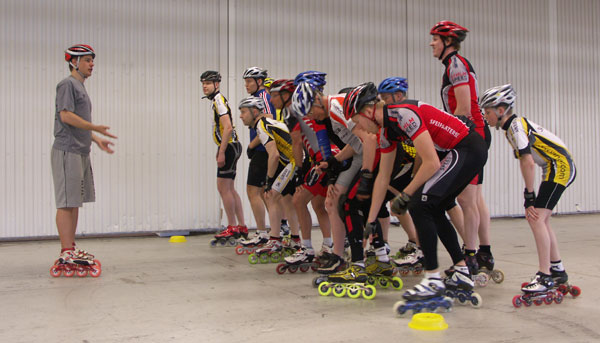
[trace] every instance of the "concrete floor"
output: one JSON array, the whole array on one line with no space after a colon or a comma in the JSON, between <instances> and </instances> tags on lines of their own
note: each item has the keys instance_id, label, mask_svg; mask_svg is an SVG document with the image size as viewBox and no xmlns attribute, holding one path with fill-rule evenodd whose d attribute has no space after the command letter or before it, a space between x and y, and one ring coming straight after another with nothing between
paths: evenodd
<instances>
[{"instance_id":1,"label":"concrete floor","mask_svg":"<svg viewBox=\"0 0 600 343\"><path fill-rule=\"evenodd\" d=\"M246 255L238 257L231 248L209 248L209 235L188 237L188 243L174 244L158 237L95 239L79 239L80 246L94 253L102 262L103 272L99 278L52 278L48 271L57 254L58 241L0 243L0 342L352 342L405 340L419 342L473 341L502 342L540 341L549 342L600 342L600 329L598 325L600 292L593 286L600 284L598 256L600 241L597 231L600 215L572 215L552 218L570 280L582 289L582 295L576 299L568 297L559 305L514 309L511 298L518 293L521 282L526 281L536 272L537 260L532 235L524 219L502 219L492 221L493 250L497 266L507 274L504 282L477 289L485 302L480 310L456 304L452 312L443 314L449 326L449 330L434 332L415 331L407 327L410 317L397 318L391 307L402 296L400 291L378 289L375 300L321 297L311 285L314 272L276 275L274 265L249 265ZM401 228L391 227L390 243L395 251L407 240ZM406 288L418 282L421 277L410 276L403 278ZM442 266L451 265L446 252L440 254ZM320 244L320 232L313 230L314 242Z\"/></svg>"}]
</instances>

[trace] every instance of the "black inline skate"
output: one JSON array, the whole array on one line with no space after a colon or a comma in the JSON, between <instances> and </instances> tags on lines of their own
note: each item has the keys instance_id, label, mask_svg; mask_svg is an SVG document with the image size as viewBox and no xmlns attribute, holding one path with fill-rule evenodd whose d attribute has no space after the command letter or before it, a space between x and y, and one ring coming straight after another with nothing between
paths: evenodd
<instances>
[{"instance_id":1,"label":"black inline skate","mask_svg":"<svg viewBox=\"0 0 600 343\"><path fill-rule=\"evenodd\" d=\"M491 278L494 282L499 284L503 282L505 277L503 271L498 269L494 269L495 262L492 254L479 250L476 254L476 260L479 267L479 271L487 274L489 278Z\"/></svg>"},{"instance_id":2,"label":"black inline skate","mask_svg":"<svg viewBox=\"0 0 600 343\"><path fill-rule=\"evenodd\" d=\"M449 276L444 279L445 287L446 285L445 295L453 299L457 299L460 304L470 303L473 307L478 308L482 305L482 297L477 293L473 292L474 282L468 273L465 273L455 268L455 271Z\"/></svg>"}]
</instances>

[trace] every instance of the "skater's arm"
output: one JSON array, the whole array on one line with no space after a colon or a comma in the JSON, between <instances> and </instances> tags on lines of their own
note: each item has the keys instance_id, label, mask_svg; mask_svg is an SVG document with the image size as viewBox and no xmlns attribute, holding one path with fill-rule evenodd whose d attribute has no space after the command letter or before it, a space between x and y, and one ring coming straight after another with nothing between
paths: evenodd
<instances>
[{"instance_id":1,"label":"skater's arm","mask_svg":"<svg viewBox=\"0 0 600 343\"><path fill-rule=\"evenodd\" d=\"M93 141L97 144L100 149L110 154L114 153L114 150L109 147L114 145L114 143L108 140L98 136L92 133L92 141Z\"/></svg>"},{"instance_id":2,"label":"skater's arm","mask_svg":"<svg viewBox=\"0 0 600 343\"><path fill-rule=\"evenodd\" d=\"M459 115L469 117L471 112L471 103L470 88L468 84L465 84L454 88L455 97L457 103L456 108L453 114L457 116Z\"/></svg>"},{"instance_id":3,"label":"skater's arm","mask_svg":"<svg viewBox=\"0 0 600 343\"><path fill-rule=\"evenodd\" d=\"M382 152L379 167L379 171L374 183L371 203L367 223L370 223L375 221L385 198L388 186L390 181L395 159L397 146L387 152Z\"/></svg>"},{"instance_id":4,"label":"skater's arm","mask_svg":"<svg viewBox=\"0 0 600 343\"><path fill-rule=\"evenodd\" d=\"M268 165L267 176L268 178L272 178L276 177L275 173L276 173L278 167L279 159L279 152L276 145L275 141L271 140L265 146L266 149L268 154Z\"/></svg>"},{"instance_id":5,"label":"skater's arm","mask_svg":"<svg viewBox=\"0 0 600 343\"><path fill-rule=\"evenodd\" d=\"M525 182L526 188L528 192L534 192L535 167L535 163L531 154L523 154L519 159L520 167L523 178Z\"/></svg>"},{"instance_id":6,"label":"skater's arm","mask_svg":"<svg viewBox=\"0 0 600 343\"><path fill-rule=\"evenodd\" d=\"M232 126L231 121L228 115L223 115L219 118L220 124L223 129L220 146L217 155L217 161L218 167L223 167L225 164L225 154L228 144L228 142L231 137L233 130Z\"/></svg>"},{"instance_id":7,"label":"skater's arm","mask_svg":"<svg viewBox=\"0 0 600 343\"><path fill-rule=\"evenodd\" d=\"M300 130L295 130L291 132L290 131L290 135L292 140L292 151L297 168L301 168L303 164L304 154L303 146L302 141L302 135Z\"/></svg>"},{"instance_id":8,"label":"skater's arm","mask_svg":"<svg viewBox=\"0 0 600 343\"><path fill-rule=\"evenodd\" d=\"M249 149L253 149L257 147L257 146L261 144L260 140L257 135L249 144L248 147Z\"/></svg>"},{"instance_id":9,"label":"skater's arm","mask_svg":"<svg viewBox=\"0 0 600 343\"><path fill-rule=\"evenodd\" d=\"M97 125L85 120L79 116L74 113L69 111L64 110L60 112L60 117L62 122L69 125L82 129L86 130L95 131L103 135L113 138L118 138L107 131L111 128L103 125Z\"/></svg>"},{"instance_id":10,"label":"skater's arm","mask_svg":"<svg viewBox=\"0 0 600 343\"><path fill-rule=\"evenodd\" d=\"M410 196L436 173L440 167L440 162L430 135L428 131L425 131L418 136L413 142L417 152L421 158L422 162L418 170L415 174L412 180L403 191Z\"/></svg>"},{"instance_id":11,"label":"skater's arm","mask_svg":"<svg viewBox=\"0 0 600 343\"><path fill-rule=\"evenodd\" d=\"M372 172L374 168L375 161L378 142L377 135L368 132L357 127L355 127L352 132L361 139L363 147L363 156L362 169Z\"/></svg>"}]
</instances>

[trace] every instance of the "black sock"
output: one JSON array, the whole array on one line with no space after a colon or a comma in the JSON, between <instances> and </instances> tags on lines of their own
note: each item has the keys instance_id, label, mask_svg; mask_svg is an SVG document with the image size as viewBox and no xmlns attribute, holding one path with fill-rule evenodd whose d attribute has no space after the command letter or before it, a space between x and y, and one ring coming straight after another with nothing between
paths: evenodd
<instances>
[{"instance_id":1,"label":"black sock","mask_svg":"<svg viewBox=\"0 0 600 343\"><path fill-rule=\"evenodd\" d=\"M477 251L473 250L465 249L465 255L468 256L474 256L476 252Z\"/></svg>"},{"instance_id":2,"label":"black sock","mask_svg":"<svg viewBox=\"0 0 600 343\"><path fill-rule=\"evenodd\" d=\"M291 239L298 240L300 239L300 236L298 235L291 235Z\"/></svg>"},{"instance_id":3,"label":"black sock","mask_svg":"<svg viewBox=\"0 0 600 343\"><path fill-rule=\"evenodd\" d=\"M480 245L479 248L479 250L483 252L491 255L491 246L489 245Z\"/></svg>"}]
</instances>

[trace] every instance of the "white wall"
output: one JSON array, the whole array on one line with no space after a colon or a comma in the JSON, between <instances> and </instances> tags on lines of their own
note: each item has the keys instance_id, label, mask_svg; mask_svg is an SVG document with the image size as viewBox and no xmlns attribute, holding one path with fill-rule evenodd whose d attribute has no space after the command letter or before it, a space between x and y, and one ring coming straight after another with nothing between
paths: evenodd
<instances>
[{"instance_id":1,"label":"white wall","mask_svg":"<svg viewBox=\"0 0 600 343\"><path fill-rule=\"evenodd\" d=\"M98 202L84 206L80 216L79 233L110 233L217 227L220 223L220 203L215 184L215 146L210 136L211 118L208 100L201 100L200 73L207 69L219 69L224 77L222 88L234 108L245 93L241 76L245 68L254 65L265 67L274 78L291 78L302 70L317 69L328 73L328 92L369 80L377 83L389 75L409 77L409 96L440 106L441 63L431 56L429 28L440 19L455 20L471 30L461 52L471 60L479 76L479 91L511 81L518 93L517 111L562 136L573 152L578 170L577 181L568 189L558 207L557 212L598 211L600 186L594 177L598 168L598 91L600 84L599 34L596 28L600 5L596 0L462 1L327 0L291 1L260 0L236 1L81 1L5 0L0 6L0 238L55 235L54 216L55 212L49 153L52 141L55 86L68 72L62 51L72 43L89 43L97 52L95 74L85 83L93 103L93 122L109 125L118 137L114 156L93 149L92 156ZM493 216L522 214L522 188L518 167L500 131L494 131L484 190ZM243 157L238 165L237 189L245 200L247 159ZM234 109L236 126L245 145L249 135ZM244 203L247 221L253 223L248 201Z\"/></svg>"}]
</instances>

